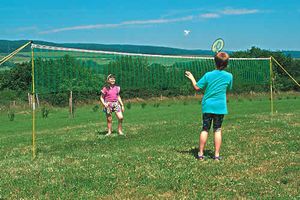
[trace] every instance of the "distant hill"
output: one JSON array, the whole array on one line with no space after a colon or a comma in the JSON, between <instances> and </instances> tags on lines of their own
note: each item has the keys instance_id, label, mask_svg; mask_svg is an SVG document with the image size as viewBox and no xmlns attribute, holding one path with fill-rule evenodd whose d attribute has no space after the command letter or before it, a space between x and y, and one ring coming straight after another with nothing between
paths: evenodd
<instances>
[{"instance_id":1,"label":"distant hill","mask_svg":"<svg viewBox=\"0 0 300 200\"><path fill-rule=\"evenodd\" d=\"M131 45L109 44L102 44L80 43L55 43L43 41L32 41L37 44L46 45L64 47L95 50L112 51L120 52L137 53L151 54L174 55L198 55L209 56L213 53L209 50L189 50L176 48L164 47L155 46L135 45ZM0 40L0 53L8 53L14 50L23 45L29 41L22 40L16 41ZM30 51L30 47L28 47L23 50L26 51Z\"/></svg>"},{"instance_id":2,"label":"distant hill","mask_svg":"<svg viewBox=\"0 0 300 200\"><path fill-rule=\"evenodd\" d=\"M166 55L190 55L207 56L211 56L214 54L209 50L190 50L177 48L163 47L157 46L135 45L131 45L109 44L102 44L80 43L55 43L43 41L34 41L34 43L45 45L65 47L84 49L98 50L109 51L123 52L134 53L155 54ZM0 40L0 53L7 53L11 52L24 44L29 41L25 40L19 40L15 41L5 40ZM300 51L283 51L284 54L289 55L294 58L300 58ZM30 51L30 47L28 47L23 51ZM232 53L232 51L228 51L226 52Z\"/></svg>"},{"instance_id":3,"label":"distant hill","mask_svg":"<svg viewBox=\"0 0 300 200\"><path fill-rule=\"evenodd\" d=\"M300 51L283 51L284 54L288 56L291 56L293 58L300 58Z\"/></svg>"}]
</instances>

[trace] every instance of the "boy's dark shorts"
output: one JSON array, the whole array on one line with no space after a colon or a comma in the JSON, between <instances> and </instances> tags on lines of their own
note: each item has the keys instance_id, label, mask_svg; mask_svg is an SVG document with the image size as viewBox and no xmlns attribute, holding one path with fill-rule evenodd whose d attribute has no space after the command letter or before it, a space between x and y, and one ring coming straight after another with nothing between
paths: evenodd
<instances>
[{"instance_id":1,"label":"boy's dark shorts","mask_svg":"<svg viewBox=\"0 0 300 200\"><path fill-rule=\"evenodd\" d=\"M202 131L206 131L209 132L209 131L211 127L212 121L213 123L213 131L215 132L221 129L222 124L224 116L224 114L217 114L207 113L203 113L203 126Z\"/></svg>"}]
</instances>

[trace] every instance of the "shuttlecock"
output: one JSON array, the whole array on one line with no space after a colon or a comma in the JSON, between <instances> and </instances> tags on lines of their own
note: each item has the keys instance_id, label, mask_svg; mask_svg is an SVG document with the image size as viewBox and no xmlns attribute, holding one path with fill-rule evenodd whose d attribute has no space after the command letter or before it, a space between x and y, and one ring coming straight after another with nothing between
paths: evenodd
<instances>
[{"instance_id":1,"label":"shuttlecock","mask_svg":"<svg viewBox=\"0 0 300 200\"><path fill-rule=\"evenodd\" d=\"M191 31L189 30L184 30L184 36L188 36L189 35Z\"/></svg>"}]
</instances>

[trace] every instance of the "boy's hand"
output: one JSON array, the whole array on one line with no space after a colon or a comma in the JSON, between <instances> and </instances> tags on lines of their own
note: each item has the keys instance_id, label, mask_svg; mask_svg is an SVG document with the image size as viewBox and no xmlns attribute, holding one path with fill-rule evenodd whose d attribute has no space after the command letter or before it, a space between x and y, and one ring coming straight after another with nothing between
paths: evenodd
<instances>
[{"instance_id":1,"label":"boy's hand","mask_svg":"<svg viewBox=\"0 0 300 200\"><path fill-rule=\"evenodd\" d=\"M125 108L124 110L124 105L121 105L121 111L124 112Z\"/></svg>"},{"instance_id":2,"label":"boy's hand","mask_svg":"<svg viewBox=\"0 0 300 200\"><path fill-rule=\"evenodd\" d=\"M190 71L185 71L185 76L191 80L189 81L191 81L193 86L195 90L199 90L200 88L195 84L197 84L195 79L193 75Z\"/></svg>"},{"instance_id":3,"label":"boy's hand","mask_svg":"<svg viewBox=\"0 0 300 200\"><path fill-rule=\"evenodd\" d=\"M190 79L193 80L191 79L195 79L194 78L193 74L189 71L185 71L185 76Z\"/></svg>"},{"instance_id":4,"label":"boy's hand","mask_svg":"<svg viewBox=\"0 0 300 200\"><path fill-rule=\"evenodd\" d=\"M109 103L108 105L108 103L104 103L104 107L107 108L108 108Z\"/></svg>"}]
</instances>

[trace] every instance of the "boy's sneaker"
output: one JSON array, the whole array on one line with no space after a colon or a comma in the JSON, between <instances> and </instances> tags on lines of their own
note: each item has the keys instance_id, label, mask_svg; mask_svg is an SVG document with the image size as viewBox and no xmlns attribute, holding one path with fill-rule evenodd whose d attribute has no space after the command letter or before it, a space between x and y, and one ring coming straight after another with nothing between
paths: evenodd
<instances>
[{"instance_id":1,"label":"boy's sneaker","mask_svg":"<svg viewBox=\"0 0 300 200\"><path fill-rule=\"evenodd\" d=\"M216 161L219 161L223 158L220 156L215 156L212 158Z\"/></svg>"},{"instance_id":2,"label":"boy's sneaker","mask_svg":"<svg viewBox=\"0 0 300 200\"><path fill-rule=\"evenodd\" d=\"M109 132L104 136L108 136L113 135L111 134L113 133Z\"/></svg>"},{"instance_id":3,"label":"boy's sneaker","mask_svg":"<svg viewBox=\"0 0 300 200\"><path fill-rule=\"evenodd\" d=\"M204 155L200 155L200 153L198 153L197 158L199 160L204 160L205 156Z\"/></svg>"},{"instance_id":4,"label":"boy's sneaker","mask_svg":"<svg viewBox=\"0 0 300 200\"><path fill-rule=\"evenodd\" d=\"M121 136L126 135L122 132L119 132L120 137Z\"/></svg>"}]
</instances>

